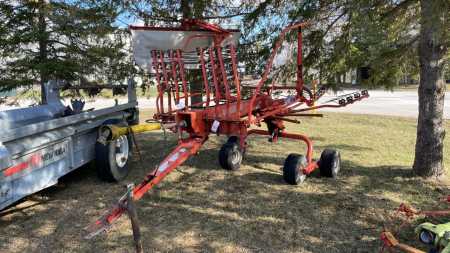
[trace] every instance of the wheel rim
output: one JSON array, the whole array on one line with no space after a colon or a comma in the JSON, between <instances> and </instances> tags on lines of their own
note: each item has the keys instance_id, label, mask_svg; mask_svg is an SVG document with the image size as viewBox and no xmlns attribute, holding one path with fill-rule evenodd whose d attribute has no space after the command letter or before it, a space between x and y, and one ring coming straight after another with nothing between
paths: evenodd
<instances>
[{"instance_id":1,"label":"wheel rim","mask_svg":"<svg viewBox=\"0 0 450 253\"><path fill-rule=\"evenodd\" d=\"M231 155L231 160L232 164L234 164L238 163L239 159L239 155L240 155L238 151L239 150L233 150L232 157Z\"/></svg>"},{"instance_id":2,"label":"wheel rim","mask_svg":"<svg viewBox=\"0 0 450 253\"><path fill-rule=\"evenodd\" d=\"M296 180L297 184L301 184L305 179L306 178L306 174L302 173L304 172L298 171L296 176ZM299 169L304 169L307 165L307 163L306 162L301 164Z\"/></svg>"},{"instance_id":3,"label":"wheel rim","mask_svg":"<svg viewBox=\"0 0 450 253\"><path fill-rule=\"evenodd\" d=\"M306 176L307 175L299 171L297 177L296 181L298 182L296 183L301 183L305 180Z\"/></svg>"},{"instance_id":4,"label":"wheel rim","mask_svg":"<svg viewBox=\"0 0 450 253\"><path fill-rule=\"evenodd\" d=\"M332 171L333 175L337 175L337 174L339 171L339 158L335 158L337 159L334 159L332 167Z\"/></svg>"},{"instance_id":5,"label":"wheel rim","mask_svg":"<svg viewBox=\"0 0 450 253\"><path fill-rule=\"evenodd\" d=\"M123 167L127 163L128 159L129 152L128 141L127 137L125 135L121 135L116 141L116 148L120 148L122 149L120 153L116 153L116 162L119 167Z\"/></svg>"}]
</instances>

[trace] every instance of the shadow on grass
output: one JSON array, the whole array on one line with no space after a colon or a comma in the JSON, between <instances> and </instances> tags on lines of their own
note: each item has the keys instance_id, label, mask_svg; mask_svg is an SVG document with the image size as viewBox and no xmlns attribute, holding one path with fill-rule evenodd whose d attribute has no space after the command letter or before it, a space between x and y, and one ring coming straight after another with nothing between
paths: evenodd
<instances>
[{"instance_id":1,"label":"shadow on grass","mask_svg":"<svg viewBox=\"0 0 450 253\"><path fill-rule=\"evenodd\" d=\"M361 146L344 144L341 144L337 145L332 145L326 146L316 145L314 146L314 150L323 150L326 148L333 148L339 150L343 150L362 151L374 151L373 148ZM320 155L319 156L320 158Z\"/></svg>"},{"instance_id":2,"label":"shadow on grass","mask_svg":"<svg viewBox=\"0 0 450 253\"><path fill-rule=\"evenodd\" d=\"M218 162L218 152L225 138L218 138L207 143L200 150L200 155L191 157L152 190L137 202L143 244L145 251L186 252L371 252L381 249L379 235L402 201L420 203L420 207L431 206L445 196L441 193L436 194L434 183L409 176L407 167L382 165L371 167L365 167L356 162L344 160L340 174L335 178L321 177L318 169L312 172L301 186L293 186L285 183L282 176L282 167L287 154L281 155L275 152L262 154L249 149L242 166L234 171L222 170ZM81 228L98 218L114 204L123 193L121 183L103 183L98 179L94 165L89 164L61 178L58 184L33 195L38 201L23 207L26 201L0 213L0 238L3 242L0 247L4 251L32 251L39 252L58 251L97 252L101 251L120 252L134 252L134 245L130 223L126 215L106 234L99 234L95 240L86 241ZM163 139L160 133L147 133L136 135L146 167L153 168L159 161ZM137 154L134 149L132 169L125 180L139 183L143 178ZM176 147L176 136L170 135L165 157ZM372 149L342 144L336 148L357 149L371 153ZM255 138L250 146L263 144ZM400 236L399 239L408 240L409 236ZM35 243L32 238L36 238L41 243Z\"/></svg>"},{"instance_id":3,"label":"shadow on grass","mask_svg":"<svg viewBox=\"0 0 450 253\"><path fill-rule=\"evenodd\" d=\"M1 211L0 215L0 219L5 216L16 213L19 213L26 216L27 215L26 213L27 209L31 209L39 205L45 205L52 201L49 199L46 200L38 199L36 203L32 204L22 207L17 207L19 206L25 202L35 202L34 198L36 197L36 194L31 195L33 196L26 197L19 200ZM15 222L10 220L5 222L3 225L7 225L12 223ZM48 190L52 193L54 192L54 189L52 189Z\"/></svg>"}]
</instances>

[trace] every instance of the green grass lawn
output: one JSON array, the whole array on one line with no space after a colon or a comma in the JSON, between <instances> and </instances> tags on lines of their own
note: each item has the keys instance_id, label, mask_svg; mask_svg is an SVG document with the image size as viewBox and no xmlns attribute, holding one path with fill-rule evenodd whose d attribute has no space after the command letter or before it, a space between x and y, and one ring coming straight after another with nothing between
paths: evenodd
<instances>
[{"instance_id":1,"label":"green grass lawn","mask_svg":"<svg viewBox=\"0 0 450 253\"><path fill-rule=\"evenodd\" d=\"M86 99L107 99L119 97L117 98L123 98L128 97L127 93L121 95L117 95L113 96L111 89L102 89L101 92L94 97L89 97L87 90L80 90L78 95L75 90L69 90L61 92L61 98L78 98L83 97ZM156 86L152 86L144 91L140 88L136 89L136 94L138 98L146 98L149 96L155 97L159 94ZM28 90L24 91L19 91L17 97L21 99L28 99L39 100L41 92L36 90ZM164 96L167 96L167 93L164 93ZM182 95L185 93L179 93ZM16 98L15 96L10 98Z\"/></svg>"},{"instance_id":2,"label":"green grass lawn","mask_svg":"<svg viewBox=\"0 0 450 253\"><path fill-rule=\"evenodd\" d=\"M324 118L300 118L301 125L286 123L286 132L306 135L312 140L314 147L313 160L319 158L322 150L328 147L339 149L342 157L341 171L336 178L321 177L318 170L313 171L301 185L293 186L285 183L282 175L283 162L290 153L306 154L306 145L300 141L282 138L276 143L269 143L266 136L251 135L248 139L248 149L240 168L230 171L221 169L218 160L219 149L226 141L226 136L213 136L201 147L199 156L192 156L137 202L144 252L380 252L382 244L379 236L390 220L401 203L408 203L419 209L427 209L450 194L448 175L442 183L411 176L410 172L414 157L417 119L409 118L324 113ZM18 204L0 212L0 252L135 252L130 221L125 214L107 233L103 233L91 240L85 240L82 228L100 217L123 195L122 183L103 183L97 176L95 166L91 163L60 179L58 184L28 197ZM155 168L161 155L164 140L162 131L135 134L147 168ZM145 177L134 148L132 169L125 180L138 183ZM427 250L411 237L412 233L406 227L397 236L398 241ZM450 141L447 137L444 141L444 160L447 176L450 172ZM177 134L168 133L166 156L176 147ZM152 117L152 111L141 110L141 123ZM407 226L417 224L418 220L415 216ZM445 121L447 133L450 129L450 121Z\"/></svg>"},{"instance_id":3,"label":"green grass lawn","mask_svg":"<svg viewBox=\"0 0 450 253\"><path fill-rule=\"evenodd\" d=\"M112 90L108 89L103 89L100 94L92 98L89 98L87 91L81 90L80 93L85 99L106 99L118 97L119 98L123 98L127 97L127 94L112 96ZM156 86L152 86L144 91L140 88L138 88L136 93L138 98L146 98L150 96L155 97L159 94L158 93ZM40 91L35 91L29 90L27 91L19 91L17 96L21 99L29 99L40 100ZM411 84L406 87L403 85L398 85L394 90L403 91L417 91L419 85L415 84ZM63 98L79 98L74 89L69 91L65 91L61 94ZM363 89L365 88L356 85L346 84L342 84L341 88L342 87L348 88L359 89L359 88ZM450 90L450 84L446 84L446 90ZM167 93L164 93L164 96L167 96ZM180 93L182 97L184 93Z\"/></svg>"}]
</instances>

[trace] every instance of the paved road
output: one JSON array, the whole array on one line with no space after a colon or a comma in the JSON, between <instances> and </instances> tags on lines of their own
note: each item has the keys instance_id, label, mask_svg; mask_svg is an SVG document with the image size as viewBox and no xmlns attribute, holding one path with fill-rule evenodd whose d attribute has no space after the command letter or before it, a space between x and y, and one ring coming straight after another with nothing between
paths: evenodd
<instances>
[{"instance_id":1,"label":"paved road","mask_svg":"<svg viewBox=\"0 0 450 253\"><path fill-rule=\"evenodd\" d=\"M402 91L388 92L380 90L371 90L369 93L370 97L361 101L349 105L341 108L325 108L317 110L317 113L324 112L349 113L395 116L410 117L418 117L418 96L417 91ZM115 102L111 99L107 100L100 99L95 101L95 103L88 103L85 105L85 109L93 108L98 109L113 106ZM149 99L144 98L138 99L139 107L142 108L155 108L155 98L153 97ZM446 92L444 107L444 119L450 119L450 92ZM334 102L324 103L338 96L327 92L316 105L327 104L337 104ZM358 90L345 90L344 92L336 95L342 95L353 92ZM119 104L127 103L127 98L118 99ZM0 111L12 109L11 107L4 106L0 106ZM20 106L28 106L27 102L23 101ZM71 103L69 100L62 102L67 105Z\"/></svg>"},{"instance_id":2,"label":"paved road","mask_svg":"<svg viewBox=\"0 0 450 253\"><path fill-rule=\"evenodd\" d=\"M361 114L383 115L390 116L413 117L418 118L418 95L417 91L400 91L390 92L379 90L370 90L369 93L370 97L361 101L355 103L342 108L325 108L316 111L333 111L337 112ZM450 92L446 92L444 106L444 119L450 119ZM326 101L335 97L335 95L327 94L321 98L321 101ZM345 93L337 94L340 95L358 90L346 90Z\"/></svg>"}]
</instances>

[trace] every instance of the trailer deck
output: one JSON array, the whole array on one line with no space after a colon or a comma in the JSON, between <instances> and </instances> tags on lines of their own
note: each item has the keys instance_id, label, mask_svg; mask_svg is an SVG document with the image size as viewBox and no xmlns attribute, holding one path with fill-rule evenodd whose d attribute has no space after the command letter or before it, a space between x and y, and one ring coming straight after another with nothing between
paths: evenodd
<instances>
[{"instance_id":1,"label":"trailer deck","mask_svg":"<svg viewBox=\"0 0 450 253\"><path fill-rule=\"evenodd\" d=\"M128 88L128 103L97 110L87 111L79 110L68 112L68 108L61 103L60 96L60 91L64 84L62 81L52 80L45 84L48 101L47 105L23 108L0 112L0 210L28 195L58 183L58 178L95 159L95 141L98 135L98 129L106 120L119 119L126 121L131 125L138 124L138 112L136 97L136 85L129 83ZM73 107L80 107L78 101L74 101Z\"/></svg>"}]
</instances>

